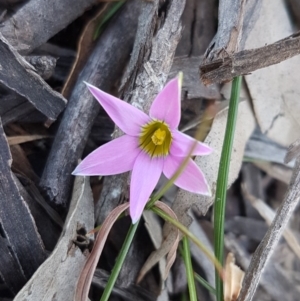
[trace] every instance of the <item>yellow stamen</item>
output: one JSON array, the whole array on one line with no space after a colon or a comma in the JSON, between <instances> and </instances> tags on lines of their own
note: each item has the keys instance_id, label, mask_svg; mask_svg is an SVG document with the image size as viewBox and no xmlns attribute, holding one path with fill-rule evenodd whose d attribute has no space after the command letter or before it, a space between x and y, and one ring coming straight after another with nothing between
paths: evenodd
<instances>
[{"instance_id":1,"label":"yellow stamen","mask_svg":"<svg viewBox=\"0 0 300 301\"><path fill-rule=\"evenodd\" d=\"M159 157L166 156L169 154L172 138L171 132L167 124L162 121L154 120L143 126L139 139L139 145L141 149L152 157Z\"/></svg>"},{"instance_id":2,"label":"yellow stamen","mask_svg":"<svg viewBox=\"0 0 300 301\"><path fill-rule=\"evenodd\" d=\"M166 135L166 131L162 130L159 127L159 129L155 131L151 138L153 143L156 145L162 145L165 139Z\"/></svg>"}]
</instances>

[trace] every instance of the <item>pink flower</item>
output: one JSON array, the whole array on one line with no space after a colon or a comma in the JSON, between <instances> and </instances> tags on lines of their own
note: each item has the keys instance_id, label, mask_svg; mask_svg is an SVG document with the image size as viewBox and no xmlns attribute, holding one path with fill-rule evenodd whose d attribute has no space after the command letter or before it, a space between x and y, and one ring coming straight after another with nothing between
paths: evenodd
<instances>
[{"instance_id":1,"label":"pink flower","mask_svg":"<svg viewBox=\"0 0 300 301\"><path fill-rule=\"evenodd\" d=\"M132 170L130 189L130 214L133 223L137 222L162 173L168 178L172 177L190 151L195 141L194 139L178 131L178 127L181 116L181 76L170 81L158 95L151 106L149 116L135 107L113 96L106 93L91 85L87 84L90 91L115 123L125 134L98 148L83 160L74 171L72 175L110 175L123 173ZM176 180L174 185L191 192L210 196L210 189L202 172L191 158L187 166ZM198 141L191 155L209 155L213 149Z\"/></svg>"}]
</instances>

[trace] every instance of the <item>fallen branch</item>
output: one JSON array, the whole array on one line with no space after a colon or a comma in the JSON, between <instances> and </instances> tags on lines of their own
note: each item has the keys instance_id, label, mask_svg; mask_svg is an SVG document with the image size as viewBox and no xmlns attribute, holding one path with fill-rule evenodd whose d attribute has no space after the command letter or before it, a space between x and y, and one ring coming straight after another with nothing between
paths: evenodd
<instances>
[{"instance_id":1,"label":"fallen branch","mask_svg":"<svg viewBox=\"0 0 300 301\"><path fill-rule=\"evenodd\" d=\"M0 31L13 47L15 47L21 54L27 54L50 39L53 36L60 31L82 14L82 13L93 5L98 3L98 0L78 0L74 2L73 0L56 0L52 1L36 0L31 0L21 7L13 16L3 23Z\"/></svg>"},{"instance_id":2,"label":"fallen branch","mask_svg":"<svg viewBox=\"0 0 300 301\"><path fill-rule=\"evenodd\" d=\"M27 281L46 258L46 253L44 249L43 243L37 229L36 225L27 205L19 190L18 185L10 167L12 160L7 141L0 120L0 168L1 172L0 177L0 217L1 231L6 239L6 248L1 242L1 258L7 257L11 261L13 261L12 266L18 267L15 271L10 268L5 269L5 266L1 266L1 276L4 281L12 292L16 293L21 285L25 285L25 278ZM16 276L16 283L12 282ZM16 275L11 275L13 270Z\"/></svg>"},{"instance_id":3,"label":"fallen branch","mask_svg":"<svg viewBox=\"0 0 300 301\"><path fill-rule=\"evenodd\" d=\"M218 59L211 62L200 65L201 80L206 85L214 83L219 83L232 80L236 76L248 74L256 70L270 66L281 62L299 54L300 54L300 32L299 32L274 43L260 48L241 51L226 57L222 59Z\"/></svg>"},{"instance_id":4,"label":"fallen branch","mask_svg":"<svg viewBox=\"0 0 300 301\"><path fill-rule=\"evenodd\" d=\"M44 189L49 200L58 205L67 206L72 186L72 182L74 178L71 173L75 168L79 159L82 155L89 134L94 121L100 109L99 103L93 97L89 92L84 83L86 81L106 91L110 91L120 76L128 59L133 42L137 23L137 16L139 12L139 8L141 4L140 0L136 0L125 4L120 14L113 20L100 37L93 51L81 73L73 90L56 135L41 179L40 186ZM124 34L124 28L126 28L126 34Z\"/></svg>"},{"instance_id":5,"label":"fallen branch","mask_svg":"<svg viewBox=\"0 0 300 301\"><path fill-rule=\"evenodd\" d=\"M0 83L27 99L35 108L46 116L52 121L56 120L57 117L65 107L67 101L58 93L53 90L36 72L33 66L28 63L8 42L0 33Z\"/></svg>"}]
</instances>

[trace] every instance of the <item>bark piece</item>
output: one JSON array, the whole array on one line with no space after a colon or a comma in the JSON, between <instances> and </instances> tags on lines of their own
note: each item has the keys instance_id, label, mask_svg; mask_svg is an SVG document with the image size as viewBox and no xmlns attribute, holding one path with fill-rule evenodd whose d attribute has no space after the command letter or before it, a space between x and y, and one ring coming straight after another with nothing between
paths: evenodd
<instances>
[{"instance_id":1,"label":"bark piece","mask_svg":"<svg viewBox=\"0 0 300 301\"><path fill-rule=\"evenodd\" d=\"M17 295L14 300L19 301L25 300L30 301L43 300L47 301L58 300L74 300L75 290L80 273L87 259L89 242L87 239L86 245L79 248L76 244L77 235L85 233L93 228L94 222L93 218L94 214L93 209L94 207L92 194L88 178L81 177L77 177L74 186L73 195L65 225L60 239L56 247L50 256L40 267L33 276Z\"/></svg>"},{"instance_id":2,"label":"bark piece","mask_svg":"<svg viewBox=\"0 0 300 301\"><path fill-rule=\"evenodd\" d=\"M221 97L219 90L219 86L215 84L209 86L205 86L201 81L199 83L199 71L196 66L201 59L201 57L178 57L174 59L172 67L168 78L169 80L173 78L177 75L179 71L183 71L183 79L182 94L185 95L186 99L195 99L199 98L212 99L220 99Z\"/></svg>"},{"instance_id":3,"label":"bark piece","mask_svg":"<svg viewBox=\"0 0 300 301\"><path fill-rule=\"evenodd\" d=\"M39 111L53 121L55 120L65 107L66 101L60 94L56 92L47 84L44 81L39 75L37 75L33 67L21 56L15 50L0 33L0 82L10 89L24 97Z\"/></svg>"},{"instance_id":4,"label":"bark piece","mask_svg":"<svg viewBox=\"0 0 300 301\"><path fill-rule=\"evenodd\" d=\"M38 196L38 191L34 184L29 181L25 178L20 177L22 183L15 177L15 181L18 187L20 194L24 199L28 206L35 221L38 230L41 236L41 238L45 246L46 250L51 251L53 250L56 244L60 234L63 223L60 224L60 227L54 224L54 220L52 220L50 216L40 203L39 205L40 199L37 198L42 196ZM57 217L59 218L58 214L55 212ZM44 201L46 205L48 204Z\"/></svg>"},{"instance_id":5,"label":"bark piece","mask_svg":"<svg viewBox=\"0 0 300 301\"><path fill-rule=\"evenodd\" d=\"M232 80L235 77L239 75L246 75L256 70L270 66L281 62L297 55L300 53L300 33L296 33L269 45L259 48L246 50L238 52L220 59L214 60L213 62L205 63L200 66L201 79L204 84L207 85L214 83L219 83Z\"/></svg>"},{"instance_id":6,"label":"bark piece","mask_svg":"<svg viewBox=\"0 0 300 301\"><path fill-rule=\"evenodd\" d=\"M23 287L26 282L26 278L23 273L14 256L9 247L10 247L6 239L0 236L0 262L1 264L0 275L2 279L12 293L15 294Z\"/></svg>"},{"instance_id":7,"label":"bark piece","mask_svg":"<svg viewBox=\"0 0 300 301\"><path fill-rule=\"evenodd\" d=\"M203 0L199 1L195 0L190 0L186 2L185 9L182 16L182 22L184 27L182 33L182 37L177 47L175 57L186 56L196 56L203 55L206 49L213 38L215 34L217 21L215 17L215 2L208 0Z\"/></svg>"},{"instance_id":8,"label":"bark piece","mask_svg":"<svg viewBox=\"0 0 300 301\"><path fill-rule=\"evenodd\" d=\"M87 62L78 79L70 98L54 140L41 180L40 185L45 191L50 201L58 205L67 206L73 179L71 172L75 169L78 160L81 156L87 140L89 132L100 109L100 105L93 97L82 81L86 81L96 86L109 92L120 76L121 73L130 53L136 29L137 19L141 2L137 0L126 3L120 13L110 24L99 39L92 54ZM124 28L126 28L126 34L124 34Z\"/></svg>"},{"instance_id":9,"label":"bark piece","mask_svg":"<svg viewBox=\"0 0 300 301\"><path fill-rule=\"evenodd\" d=\"M26 56L24 57L35 69L38 74L44 79L49 79L53 74L55 70L57 59L49 55L42 56L32 55L30 56Z\"/></svg>"},{"instance_id":10,"label":"bark piece","mask_svg":"<svg viewBox=\"0 0 300 301\"><path fill-rule=\"evenodd\" d=\"M24 97L20 96L15 93L11 93L13 94L9 94L1 96L0 103L1 103L0 108L0 115L2 119L2 124L5 125L9 123L17 120L30 113L34 111L34 109L33 105L28 102Z\"/></svg>"},{"instance_id":11,"label":"bark piece","mask_svg":"<svg viewBox=\"0 0 300 301\"><path fill-rule=\"evenodd\" d=\"M217 58L222 58L228 54L231 54L237 51L241 37L242 28L244 17L246 0L220 0L219 3L218 30L216 35L210 44L206 52L205 56L208 61L214 60Z\"/></svg>"},{"instance_id":12,"label":"bark piece","mask_svg":"<svg viewBox=\"0 0 300 301\"><path fill-rule=\"evenodd\" d=\"M0 192L0 224L14 257L23 273L25 279L29 279L42 262L46 259L46 256L43 244L37 231L37 229L28 207L25 202L19 191L18 186L12 173L10 168L11 162L11 156L5 135L2 128L2 124L0 122L0 151L0 167L1 173L0 177L1 181Z\"/></svg>"},{"instance_id":13,"label":"bark piece","mask_svg":"<svg viewBox=\"0 0 300 301\"><path fill-rule=\"evenodd\" d=\"M242 288L238 301L252 300L259 281L268 261L273 253L276 246L292 214L300 199L300 157L298 156L296 160L296 164L293 171L293 176L284 200L279 208L273 221L264 238L255 252L245 276Z\"/></svg>"},{"instance_id":14,"label":"bark piece","mask_svg":"<svg viewBox=\"0 0 300 301\"><path fill-rule=\"evenodd\" d=\"M82 14L82 13L93 5L99 2L98 0L79 0L74 2L73 0L56 0L52 1L34 0L29 1L22 7L9 19L2 24L1 32L11 45L15 47L21 54L27 54L50 39L53 36Z\"/></svg>"},{"instance_id":15,"label":"bark piece","mask_svg":"<svg viewBox=\"0 0 300 301\"><path fill-rule=\"evenodd\" d=\"M225 227L226 231L233 233L238 236L239 235L244 235L248 237L248 238L257 242L260 242L263 238L268 228L264 221L259 220L251 218L239 216L235 216L234 218L227 221L226 220Z\"/></svg>"},{"instance_id":16,"label":"bark piece","mask_svg":"<svg viewBox=\"0 0 300 301\"><path fill-rule=\"evenodd\" d=\"M285 164L284 159L287 152L287 148L277 143L265 135L264 135L257 127L251 136L250 139L247 143L245 151L245 156L254 160L271 162L281 164ZM294 162L295 161L293 161L286 165L293 168Z\"/></svg>"}]
</instances>

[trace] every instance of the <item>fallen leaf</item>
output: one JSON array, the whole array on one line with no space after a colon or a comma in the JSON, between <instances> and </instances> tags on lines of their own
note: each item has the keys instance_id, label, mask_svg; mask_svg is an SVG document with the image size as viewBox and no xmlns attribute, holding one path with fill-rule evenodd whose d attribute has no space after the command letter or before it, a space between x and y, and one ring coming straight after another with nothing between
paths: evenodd
<instances>
[{"instance_id":1,"label":"fallen leaf","mask_svg":"<svg viewBox=\"0 0 300 301\"><path fill-rule=\"evenodd\" d=\"M159 248L156 251L152 252L143 266L139 274L137 280L137 284L141 281L147 272L167 254L166 268L165 266L165 273L163 276L163 280L165 280L169 273L170 269L174 262L176 258L176 254L180 238L178 228L174 232L176 237L171 241L166 237L162 244L166 248ZM154 205L161 209L173 218L177 220L177 217L170 207L162 202L158 201Z\"/></svg>"},{"instance_id":2,"label":"fallen leaf","mask_svg":"<svg viewBox=\"0 0 300 301\"><path fill-rule=\"evenodd\" d=\"M247 190L245 185L242 185L242 191L246 198L250 201L253 206L265 220L268 226L270 226L276 214L274 210L267 205L266 203L250 194ZM300 257L300 245L296 237L291 229L287 226L286 227L283 233L283 236L289 246L298 257L299 259Z\"/></svg>"},{"instance_id":3,"label":"fallen leaf","mask_svg":"<svg viewBox=\"0 0 300 301\"><path fill-rule=\"evenodd\" d=\"M83 30L79 39L77 53L75 61L70 72L62 90L61 94L66 97L69 97L72 89L78 77L79 72L81 71L94 47L95 43L94 35L99 23L105 16L111 4L107 2L105 5L99 8L96 14L86 25ZM114 2L112 1L105 1L108 2Z\"/></svg>"},{"instance_id":4,"label":"fallen leaf","mask_svg":"<svg viewBox=\"0 0 300 301\"><path fill-rule=\"evenodd\" d=\"M21 301L25 300L30 301L42 300L46 301L59 300L73 300L75 295L75 289L81 271L87 259L87 250L83 252L73 243L77 236L77 231L83 229L87 230L93 227L94 223L94 207L92 194L88 178L80 177L76 177L69 211L61 237L54 250L49 257L39 268L14 299L16 301Z\"/></svg>"},{"instance_id":5,"label":"fallen leaf","mask_svg":"<svg viewBox=\"0 0 300 301\"><path fill-rule=\"evenodd\" d=\"M151 211L147 210L144 210L143 214L143 218L145 222L145 226L147 230L151 240L156 250L159 249L162 243L163 239L162 227L159 218L156 214ZM160 289L163 289L164 284L162 280L164 279L165 272L166 268L166 260L165 256L164 256L159 259L158 265L160 281L160 286L159 284Z\"/></svg>"},{"instance_id":6,"label":"fallen leaf","mask_svg":"<svg viewBox=\"0 0 300 301\"><path fill-rule=\"evenodd\" d=\"M125 211L129 206L129 202L119 206L112 210L103 223L97 236L95 240L93 249L80 274L77 286L74 301L84 301L88 300L88 295L93 276L96 269L97 264L103 249L109 233L116 220L117 220L120 214Z\"/></svg>"},{"instance_id":7,"label":"fallen leaf","mask_svg":"<svg viewBox=\"0 0 300 301\"><path fill-rule=\"evenodd\" d=\"M224 297L225 301L233 301L237 300L238 297L241 289L242 283L244 277L244 273L235 263L235 259L233 254L229 252L226 259L225 270L224 292Z\"/></svg>"},{"instance_id":8,"label":"fallen leaf","mask_svg":"<svg viewBox=\"0 0 300 301\"><path fill-rule=\"evenodd\" d=\"M50 138L49 137L48 135L23 135L21 136L13 136L7 137L8 142L10 146L15 145L16 145L28 142L42 139L46 138Z\"/></svg>"},{"instance_id":9,"label":"fallen leaf","mask_svg":"<svg viewBox=\"0 0 300 301\"><path fill-rule=\"evenodd\" d=\"M287 146L299 137L300 123L299 125L300 111L300 105L299 101L300 93L300 89L298 71L300 67L300 57L296 56L279 64L275 65L256 71L252 74L245 77L248 88L252 98L255 115L262 132L275 141L285 146ZM286 37L293 33L293 30L286 4L281 0L276 0L272 1L262 1L260 11L260 15L246 41L245 49L260 47Z\"/></svg>"}]
</instances>

